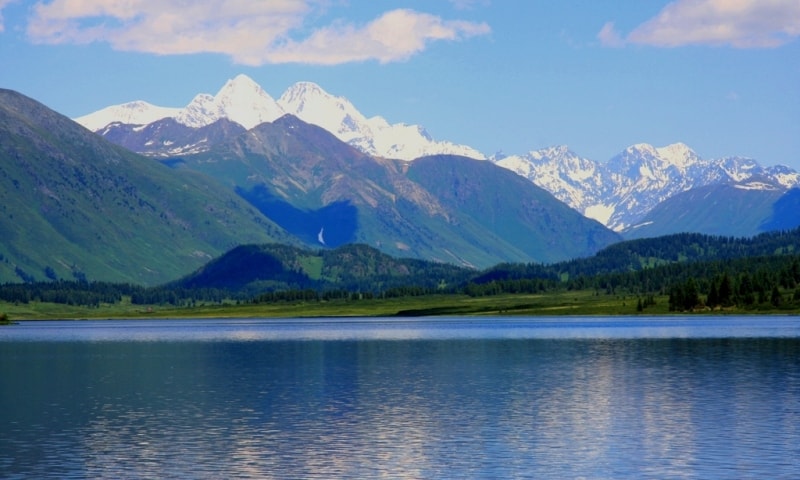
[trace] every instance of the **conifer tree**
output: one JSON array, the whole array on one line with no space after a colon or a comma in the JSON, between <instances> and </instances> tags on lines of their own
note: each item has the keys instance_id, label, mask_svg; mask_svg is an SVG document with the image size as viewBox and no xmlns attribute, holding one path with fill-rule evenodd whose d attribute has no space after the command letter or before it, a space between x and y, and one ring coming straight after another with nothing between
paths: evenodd
<instances>
[{"instance_id":1,"label":"conifer tree","mask_svg":"<svg viewBox=\"0 0 800 480\"><path fill-rule=\"evenodd\" d=\"M773 288L771 295L771 301L772 305L776 307L780 306L780 305L782 301L782 297L777 285L776 284Z\"/></svg>"},{"instance_id":2,"label":"conifer tree","mask_svg":"<svg viewBox=\"0 0 800 480\"><path fill-rule=\"evenodd\" d=\"M707 305L712 308L720 304L719 295L716 282L712 280L711 283L707 299Z\"/></svg>"},{"instance_id":3,"label":"conifer tree","mask_svg":"<svg viewBox=\"0 0 800 480\"><path fill-rule=\"evenodd\" d=\"M730 278L726 271L723 275L719 285L718 294L718 301L720 305L727 307L733 305L733 290Z\"/></svg>"},{"instance_id":4,"label":"conifer tree","mask_svg":"<svg viewBox=\"0 0 800 480\"><path fill-rule=\"evenodd\" d=\"M691 276L686 282L684 289L683 296L683 306L685 310L691 310L700 303L699 294L697 285L696 280Z\"/></svg>"}]
</instances>

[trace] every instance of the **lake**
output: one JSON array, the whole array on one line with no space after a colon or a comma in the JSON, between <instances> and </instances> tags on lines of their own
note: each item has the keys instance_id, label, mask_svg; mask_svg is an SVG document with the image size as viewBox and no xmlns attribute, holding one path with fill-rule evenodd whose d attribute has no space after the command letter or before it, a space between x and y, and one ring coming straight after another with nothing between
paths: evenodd
<instances>
[{"instance_id":1,"label":"lake","mask_svg":"<svg viewBox=\"0 0 800 480\"><path fill-rule=\"evenodd\" d=\"M686 317L644 318L475 318L299 320L170 320L35 322L0 328L0 478L583 478L800 478L800 319L796 317Z\"/></svg>"}]
</instances>

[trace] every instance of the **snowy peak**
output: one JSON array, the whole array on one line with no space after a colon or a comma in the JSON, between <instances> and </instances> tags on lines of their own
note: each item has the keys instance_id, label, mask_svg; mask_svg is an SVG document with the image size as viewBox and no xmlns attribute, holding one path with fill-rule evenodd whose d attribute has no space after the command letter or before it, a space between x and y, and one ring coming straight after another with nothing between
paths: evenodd
<instances>
[{"instance_id":1,"label":"snowy peak","mask_svg":"<svg viewBox=\"0 0 800 480\"><path fill-rule=\"evenodd\" d=\"M644 163L659 164L664 167L673 166L683 171L701 160L699 156L690 148L686 145L682 143L676 143L662 147L655 147L652 145L644 143L639 143L626 148L620 155L611 160L614 162L626 163L630 166L640 163Z\"/></svg>"},{"instance_id":2,"label":"snowy peak","mask_svg":"<svg viewBox=\"0 0 800 480\"><path fill-rule=\"evenodd\" d=\"M696 163L700 160L699 156L690 148L686 145L682 143L676 143L667 146L655 149L657 156L666 163L677 167L683 169L687 168Z\"/></svg>"},{"instance_id":3,"label":"snowy peak","mask_svg":"<svg viewBox=\"0 0 800 480\"><path fill-rule=\"evenodd\" d=\"M304 121L324 128L345 142L369 154L373 155L410 161L423 156L438 154L453 154L479 159L486 159L484 155L471 147L434 140L423 128L416 125L391 124L381 117L366 118L348 99L329 94L318 85L311 82L298 82L292 86L276 101L248 76L240 75L226 82L216 95L198 94L185 108L172 108L156 107L144 102L133 102L149 113L138 112L135 116L125 112L136 108L118 105L75 119L93 131L99 131L111 123L144 125L166 117L174 118L178 123L193 128L201 128L212 124L221 119L226 119L250 129L264 122L272 122L287 113L292 114Z\"/></svg>"},{"instance_id":4,"label":"snowy peak","mask_svg":"<svg viewBox=\"0 0 800 480\"><path fill-rule=\"evenodd\" d=\"M197 95L188 106L181 110L175 119L180 123L195 128L199 128L213 123L223 118L236 122L248 129L252 128L262 123L274 121L285 113L275 100L256 83L245 75L241 75L227 81L215 96L204 94Z\"/></svg>"},{"instance_id":5,"label":"snowy peak","mask_svg":"<svg viewBox=\"0 0 800 480\"><path fill-rule=\"evenodd\" d=\"M243 74L240 74L232 79L229 79L220 90L216 96L220 97L251 96L258 96L265 93L261 86L248 76Z\"/></svg>"},{"instance_id":6,"label":"snowy peak","mask_svg":"<svg viewBox=\"0 0 800 480\"><path fill-rule=\"evenodd\" d=\"M165 118L174 116L181 110L177 108L159 107L144 101L134 101L125 104L110 106L90 114L75 119L75 121L91 131L97 131L112 123L120 123L138 125L144 125Z\"/></svg>"},{"instance_id":7,"label":"snowy peak","mask_svg":"<svg viewBox=\"0 0 800 480\"><path fill-rule=\"evenodd\" d=\"M353 108L343 97L335 97L324 90L318 84L311 82L305 81L303 82L297 82L286 90L279 99L278 103L288 110L300 112L306 109L306 107L318 107L326 103L331 104L338 104L344 106L340 104L346 103Z\"/></svg>"},{"instance_id":8,"label":"snowy peak","mask_svg":"<svg viewBox=\"0 0 800 480\"><path fill-rule=\"evenodd\" d=\"M277 102L286 113L290 113L304 121L321 127L333 133L343 141L350 143L355 139L371 136L371 131L366 118L345 98L333 96L314 83L310 82L298 82L285 91Z\"/></svg>"},{"instance_id":9,"label":"snowy peak","mask_svg":"<svg viewBox=\"0 0 800 480\"><path fill-rule=\"evenodd\" d=\"M317 125L331 132L341 140L371 155L410 161L423 156L438 154L456 154L478 159L486 159L483 154L469 147L434 140L422 126L401 123L391 124L381 117L366 118L348 99L330 94L313 82L298 82L285 91L277 102L286 112L293 114L305 122Z\"/></svg>"}]
</instances>

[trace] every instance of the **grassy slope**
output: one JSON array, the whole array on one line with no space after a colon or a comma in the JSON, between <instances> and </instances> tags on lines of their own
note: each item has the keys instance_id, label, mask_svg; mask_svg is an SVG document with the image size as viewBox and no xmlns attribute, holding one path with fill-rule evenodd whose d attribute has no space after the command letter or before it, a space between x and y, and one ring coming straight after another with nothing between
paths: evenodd
<instances>
[{"instance_id":1,"label":"grassy slope","mask_svg":"<svg viewBox=\"0 0 800 480\"><path fill-rule=\"evenodd\" d=\"M636 296L598 295L588 290L539 295L505 295L475 298L462 295L437 295L401 298L327 302L226 305L210 305L182 308L132 305L127 301L114 305L102 305L98 308L75 307L34 302L27 305L0 304L0 312L6 312L11 320L62 319L159 318L288 318L321 317L462 316L541 316L586 315L608 316L623 315L668 315L668 297L656 297L656 305L637 313L637 300ZM800 306L795 304L777 308L763 306L751 309L729 309L715 314L800 314Z\"/></svg>"},{"instance_id":2,"label":"grassy slope","mask_svg":"<svg viewBox=\"0 0 800 480\"><path fill-rule=\"evenodd\" d=\"M71 279L75 273L85 274L89 279L155 284L164 282L185 274L239 243L291 241L288 235L228 189L209 178L192 172L177 173L150 159L133 154L106 141L31 99L7 90L0 90L0 238L0 281L21 281L17 271L42 281L47 267L60 278Z\"/></svg>"},{"instance_id":3,"label":"grassy slope","mask_svg":"<svg viewBox=\"0 0 800 480\"><path fill-rule=\"evenodd\" d=\"M639 222L642 226L630 229L622 234L626 239L649 238L684 232L699 232L704 234L743 237L756 235L762 231L761 226L771 217L775 203L781 198L784 192L779 190L746 190L730 185L713 185L690 190L676 195L660 203L649 212Z\"/></svg>"},{"instance_id":4,"label":"grassy slope","mask_svg":"<svg viewBox=\"0 0 800 480\"><path fill-rule=\"evenodd\" d=\"M271 124L263 124L231 141L200 154L184 156L176 165L206 173L236 188L270 218L285 217L282 224L288 231L293 231L289 221L305 214L314 226L310 232L294 233L314 245L317 233L324 227L326 239L344 223L355 225L347 243L365 243L395 256L413 257L485 268L502 261L529 262L562 260L591 254L621 238L596 222L586 219L528 181L491 163L450 156L423 158L410 163L370 157L341 142L328 132L290 117L285 117ZM323 212L338 201L350 207L346 222L326 216ZM292 215L285 215L284 210L298 210ZM339 246L340 242L326 242L330 246Z\"/></svg>"}]
</instances>

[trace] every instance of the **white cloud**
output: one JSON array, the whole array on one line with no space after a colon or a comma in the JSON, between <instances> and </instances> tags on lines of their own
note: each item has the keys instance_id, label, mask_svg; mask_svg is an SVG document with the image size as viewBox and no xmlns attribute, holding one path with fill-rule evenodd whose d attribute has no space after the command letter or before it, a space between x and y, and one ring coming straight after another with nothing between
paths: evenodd
<instances>
[{"instance_id":1,"label":"white cloud","mask_svg":"<svg viewBox=\"0 0 800 480\"><path fill-rule=\"evenodd\" d=\"M314 30L298 41L292 36L308 30L307 19L324 8L324 0L276 0L264 1L242 0L127 0L123 2L109 2L105 0L54 0L49 3L36 3L26 32L33 41L47 44L107 42L113 49L168 55L175 54L218 53L230 56L236 64L261 65L267 63L298 63L331 64L375 59L383 63L403 60L423 50L429 42L439 40L457 40L490 32L488 25L457 21L447 21L435 16L408 10L393 10L361 27L342 21Z\"/></svg>"},{"instance_id":2,"label":"white cloud","mask_svg":"<svg viewBox=\"0 0 800 480\"><path fill-rule=\"evenodd\" d=\"M603 46L612 47L620 47L624 46L625 42L624 40L616 30L613 22L607 22L600 31L597 36Z\"/></svg>"},{"instance_id":3,"label":"white cloud","mask_svg":"<svg viewBox=\"0 0 800 480\"><path fill-rule=\"evenodd\" d=\"M401 9L388 12L361 28L348 24L338 24L318 30L306 39L299 42L289 41L270 52L268 58L272 63L297 62L320 64L335 64L375 59L382 63L405 60L424 49L429 42L440 40L459 40L472 36L490 33L489 25L460 21L445 21L437 16Z\"/></svg>"},{"instance_id":4,"label":"white cloud","mask_svg":"<svg viewBox=\"0 0 800 480\"><path fill-rule=\"evenodd\" d=\"M665 47L675 47L691 45L730 46L738 48L763 48L778 47L791 41L800 35L800 1L796 0L677 0L667 5L655 17L640 25L628 34L624 40L628 43ZM612 24L609 31L607 23L598 35L602 42L604 37L615 33Z\"/></svg>"}]
</instances>

